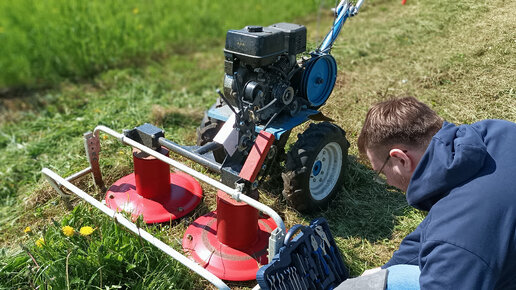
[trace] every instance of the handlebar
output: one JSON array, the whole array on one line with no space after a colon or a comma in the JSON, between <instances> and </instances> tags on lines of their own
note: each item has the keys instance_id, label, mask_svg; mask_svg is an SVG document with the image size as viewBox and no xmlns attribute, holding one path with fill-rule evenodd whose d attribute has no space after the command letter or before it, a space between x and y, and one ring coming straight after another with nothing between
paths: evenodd
<instances>
[{"instance_id":1,"label":"handlebar","mask_svg":"<svg viewBox=\"0 0 516 290\"><path fill-rule=\"evenodd\" d=\"M355 16L358 12L364 1L365 0L359 0L354 6L350 4L348 0L342 0L335 9L335 14L336 16L332 27L328 33L320 46L315 52L322 53L329 53L334 43L340 32L343 25L349 16L350 17Z\"/></svg>"}]
</instances>

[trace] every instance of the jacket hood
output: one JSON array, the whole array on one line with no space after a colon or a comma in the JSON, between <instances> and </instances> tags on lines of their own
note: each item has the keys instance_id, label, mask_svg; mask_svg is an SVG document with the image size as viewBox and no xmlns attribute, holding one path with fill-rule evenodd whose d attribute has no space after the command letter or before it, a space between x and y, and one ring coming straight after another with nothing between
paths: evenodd
<instances>
[{"instance_id":1,"label":"jacket hood","mask_svg":"<svg viewBox=\"0 0 516 290\"><path fill-rule=\"evenodd\" d=\"M472 126L468 125L457 126L451 123L444 122L442 129L435 134L420 161L413 174L408 187L406 197L409 204L416 208L427 211L440 199L449 194L450 190L474 177L483 166L487 153L487 149L482 137Z\"/></svg>"}]
</instances>

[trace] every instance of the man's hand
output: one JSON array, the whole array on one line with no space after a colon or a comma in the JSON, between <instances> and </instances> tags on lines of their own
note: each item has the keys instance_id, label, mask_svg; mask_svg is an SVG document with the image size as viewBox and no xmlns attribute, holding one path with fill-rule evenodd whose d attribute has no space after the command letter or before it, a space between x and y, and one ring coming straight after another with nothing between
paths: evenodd
<instances>
[{"instance_id":1,"label":"man's hand","mask_svg":"<svg viewBox=\"0 0 516 290\"><path fill-rule=\"evenodd\" d=\"M380 268L382 267L376 267L378 268L369 269L365 270L361 275L362 276L364 276L372 274L377 272L383 269Z\"/></svg>"}]
</instances>

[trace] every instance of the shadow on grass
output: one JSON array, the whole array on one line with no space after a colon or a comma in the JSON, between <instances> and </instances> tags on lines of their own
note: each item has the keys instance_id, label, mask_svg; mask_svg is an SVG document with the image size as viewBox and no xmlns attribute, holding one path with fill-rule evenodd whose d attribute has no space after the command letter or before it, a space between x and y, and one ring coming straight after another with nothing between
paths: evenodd
<instances>
[{"instance_id":1,"label":"shadow on grass","mask_svg":"<svg viewBox=\"0 0 516 290\"><path fill-rule=\"evenodd\" d=\"M355 157L350 156L348 175L345 181L344 186L338 196L332 203L329 209L314 216L324 216L328 221L332 230L334 237L340 237L344 238L352 236L360 237L373 242L384 239L390 239L395 225L395 217L403 214L409 206L406 201L404 194L398 190L383 184L379 184L373 180L374 172L370 169L356 161Z\"/></svg>"},{"instance_id":2,"label":"shadow on grass","mask_svg":"<svg viewBox=\"0 0 516 290\"><path fill-rule=\"evenodd\" d=\"M322 216L328 220L333 236L342 238L357 237L373 242L384 239L390 239L395 225L395 218L404 214L409 207L403 193L392 187L378 183L373 180L375 172L357 161L355 156L348 156L349 162L348 172L343 186L335 199L330 204L328 209L307 215L296 214L302 218L308 221ZM281 168L274 168L269 178L262 188L270 192L281 194L282 187ZM279 208L275 208L282 216L287 214L280 204Z\"/></svg>"}]
</instances>

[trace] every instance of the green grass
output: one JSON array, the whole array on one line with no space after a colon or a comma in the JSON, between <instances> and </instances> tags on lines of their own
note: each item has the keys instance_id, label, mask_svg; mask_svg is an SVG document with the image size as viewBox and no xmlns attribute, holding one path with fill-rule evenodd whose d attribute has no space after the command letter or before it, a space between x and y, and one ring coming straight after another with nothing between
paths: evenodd
<instances>
[{"instance_id":1,"label":"green grass","mask_svg":"<svg viewBox=\"0 0 516 290\"><path fill-rule=\"evenodd\" d=\"M72 203L81 205L69 214L56 194L39 174L41 167L49 167L64 177L87 166L81 135L101 123L119 131L149 122L164 129L167 138L182 144L194 144L195 130L202 117L202 112L212 104L217 97L213 91L222 85L224 34L200 40L198 49L177 52L177 44L163 48L162 57L149 59L143 64L132 59L122 61L123 66L105 70L79 82L67 79L56 83L54 87L0 98L0 244L5 254L0 257L0 274L8 267L8 274L0 277L0 288L51 284L57 289L66 284L66 257L70 252L69 265L82 265L91 273L99 273L91 282L69 269L68 281L80 283L71 288L90 285L100 287L100 268L104 269L102 286L126 285L131 288L142 284L133 275L151 277L143 284L147 287L169 273L174 273L155 288L165 288L167 283L186 288L206 287L205 282L182 268L178 270L148 271L146 267L157 269L164 258L149 245L115 226L109 219L75 199ZM366 162L357 159L356 139L368 108L371 104L393 96L412 94L427 103L448 121L459 123L469 123L486 118L501 118L516 122L516 21L511 12L516 10L516 2L499 0L487 2L468 1L424 1L410 0L403 6L397 1L367 1L358 16L349 20L332 52L337 59L339 71L337 85L323 112L346 130L350 144L350 169L344 186L329 210L310 216L302 215L287 206L280 193L282 186L279 167L274 169L272 176L262 185L260 199L281 214L288 228L297 223L307 224L313 217L324 216L329 220L333 235L353 275L359 275L365 269L381 265L387 261L400 242L424 217L424 213L409 208L401 192L372 181L373 173ZM106 183L110 184L132 171L130 149L111 139L102 139L101 164ZM191 215L172 225L151 226L146 228L176 249L180 249L180 241L188 223L215 208L214 189L204 185L205 195L203 202ZM312 46L324 35L332 18L326 13L314 14L289 21L307 25ZM99 251L100 245L121 239L130 248L120 261L96 262L108 255ZM81 237L65 238L60 227L67 224L77 228L86 224L93 224L98 228L86 249ZM96 190L89 176L76 182L79 186L99 199L103 199L103 193ZM42 273L19 243L28 249L41 266L51 263L46 255L55 255L59 261ZM80 262L79 248L90 251L96 260L90 264ZM144 249L152 257L145 262L133 257ZM44 236L48 247L41 249L33 244L39 236ZM125 267L116 273L128 278L124 281L107 273L118 266ZM286 19L262 21L256 18L256 24L268 24ZM199 170L204 168L176 156L180 160ZM24 235L23 230L27 225L33 229L33 235ZM291 136L301 132L307 126L300 126ZM250 284L231 284L242 288ZM138 266L126 272L130 264ZM183 280L192 284L175 284ZM250 23L238 23L237 28Z\"/></svg>"},{"instance_id":2,"label":"green grass","mask_svg":"<svg viewBox=\"0 0 516 290\"><path fill-rule=\"evenodd\" d=\"M38 285L49 285L54 289L116 289L120 288L141 289L155 288L160 289L197 288L202 287L200 282L191 284L194 279L194 274L185 267L156 248L138 239L134 239L134 235L118 225L106 216L94 211L90 207L78 206L70 213L63 217L60 223L54 221L45 227L41 234L28 232L26 241L21 246L20 252L13 255L0 254L0 281L4 281L1 286L15 289L26 288L34 288ZM88 235L81 235L80 229L87 226L94 228L93 234ZM149 228L155 236L163 238L164 232L158 227ZM72 227L76 233L65 235L63 230L65 226Z\"/></svg>"},{"instance_id":3,"label":"green grass","mask_svg":"<svg viewBox=\"0 0 516 290\"><path fill-rule=\"evenodd\" d=\"M251 23L265 22L270 23L282 21L316 11L318 6L317 1L307 0L297 1L295 6L288 1L229 1L225 2L201 0L189 1L165 0L145 1L74 1L51 0L47 1L27 0L1 0L0 5L0 58L0 88L21 86L38 87L52 85L65 77L82 78L107 69L132 63L145 63L150 59L179 52L186 53L197 45L223 38L226 30L230 28L240 28Z\"/></svg>"}]
</instances>

